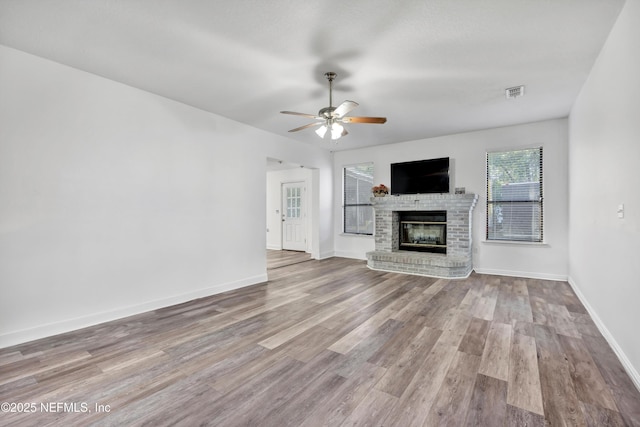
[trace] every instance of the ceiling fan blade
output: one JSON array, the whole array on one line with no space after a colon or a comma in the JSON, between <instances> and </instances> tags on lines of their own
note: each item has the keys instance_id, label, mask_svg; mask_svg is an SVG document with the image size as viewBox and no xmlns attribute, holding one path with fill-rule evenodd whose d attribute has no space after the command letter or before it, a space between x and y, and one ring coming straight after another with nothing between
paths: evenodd
<instances>
[{"instance_id":1,"label":"ceiling fan blade","mask_svg":"<svg viewBox=\"0 0 640 427\"><path fill-rule=\"evenodd\" d=\"M316 123L312 123L295 128L288 131L289 132L295 132L306 129L311 127L318 126L323 124L323 122L318 122Z\"/></svg>"},{"instance_id":2,"label":"ceiling fan blade","mask_svg":"<svg viewBox=\"0 0 640 427\"><path fill-rule=\"evenodd\" d=\"M343 118L339 120L345 123L367 123L382 124L386 122L387 121L386 117L343 117Z\"/></svg>"},{"instance_id":3,"label":"ceiling fan blade","mask_svg":"<svg viewBox=\"0 0 640 427\"><path fill-rule=\"evenodd\" d=\"M301 116L311 118L320 119L324 119L322 118L321 118L316 115L311 114L303 113L288 111L282 111L279 113L285 114Z\"/></svg>"},{"instance_id":4,"label":"ceiling fan blade","mask_svg":"<svg viewBox=\"0 0 640 427\"><path fill-rule=\"evenodd\" d=\"M335 109L333 112L333 116L339 118L340 118L354 109L359 105L357 102L346 100L337 107Z\"/></svg>"}]
</instances>

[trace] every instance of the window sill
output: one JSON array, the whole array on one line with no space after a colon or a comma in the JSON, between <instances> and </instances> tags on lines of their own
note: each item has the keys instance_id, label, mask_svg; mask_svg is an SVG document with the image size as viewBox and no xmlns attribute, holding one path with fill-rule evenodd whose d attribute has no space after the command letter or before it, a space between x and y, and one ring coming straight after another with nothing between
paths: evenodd
<instances>
[{"instance_id":1,"label":"window sill","mask_svg":"<svg viewBox=\"0 0 640 427\"><path fill-rule=\"evenodd\" d=\"M349 237L356 237L369 238L373 238L374 236L375 235L363 234L346 233L342 232L344 233L340 233L340 236Z\"/></svg>"},{"instance_id":2,"label":"window sill","mask_svg":"<svg viewBox=\"0 0 640 427\"><path fill-rule=\"evenodd\" d=\"M522 246L545 247L549 247L549 244L545 242L535 242L517 241L495 240L482 240L481 243L486 244L493 245Z\"/></svg>"}]
</instances>

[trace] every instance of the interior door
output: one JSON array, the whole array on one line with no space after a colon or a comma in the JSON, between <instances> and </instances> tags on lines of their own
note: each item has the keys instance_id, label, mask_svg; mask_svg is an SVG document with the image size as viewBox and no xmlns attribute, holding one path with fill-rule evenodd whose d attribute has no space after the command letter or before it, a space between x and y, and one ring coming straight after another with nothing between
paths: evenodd
<instances>
[{"instance_id":1,"label":"interior door","mask_svg":"<svg viewBox=\"0 0 640 427\"><path fill-rule=\"evenodd\" d=\"M306 219L304 199L305 186L303 182L295 182L291 183L286 183L282 184L282 250L287 250L306 251L306 226L305 228Z\"/></svg>"}]
</instances>

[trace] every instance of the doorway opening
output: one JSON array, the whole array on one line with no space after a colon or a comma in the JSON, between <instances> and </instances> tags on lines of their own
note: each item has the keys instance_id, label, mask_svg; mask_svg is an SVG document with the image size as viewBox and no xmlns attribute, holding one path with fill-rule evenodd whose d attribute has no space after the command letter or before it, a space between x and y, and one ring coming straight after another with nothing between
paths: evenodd
<instances>
[{"instance_id":1,"label":"doorway opening","mask_svg":"<svg viewBox=\"0 0 640 427\"><path fill-rule=\"evenodd\" d=\"M268 269L302 262L312 259L313 245L312 239L313 233L313 184L317 171L311 169L277 160L267 158L266 187L266 256Z\"/></svg>"}]
</instances>

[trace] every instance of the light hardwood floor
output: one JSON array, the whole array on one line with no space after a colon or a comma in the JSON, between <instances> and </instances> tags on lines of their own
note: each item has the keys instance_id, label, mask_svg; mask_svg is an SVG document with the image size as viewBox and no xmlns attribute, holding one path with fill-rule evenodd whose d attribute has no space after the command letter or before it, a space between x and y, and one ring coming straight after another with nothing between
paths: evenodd
<instances>
[{"instance_id":1,"label":"light hardwood floor","mask_svg":"<svg viewBox=\"0 0 640 427\"><path fill-rule=\"evenodd\" d=\"M640 394L567 283L472 274L468 279L454 281L371 271L360 261L335 258L321 261L312 260L269 270L269 282L69 333L0 350L0 402L35 406L33 413L0 412L0 425L102 425L323 426L462 426L467 425L490 426L625 426L640 425Z\"/></svg>"}]
</instances>

